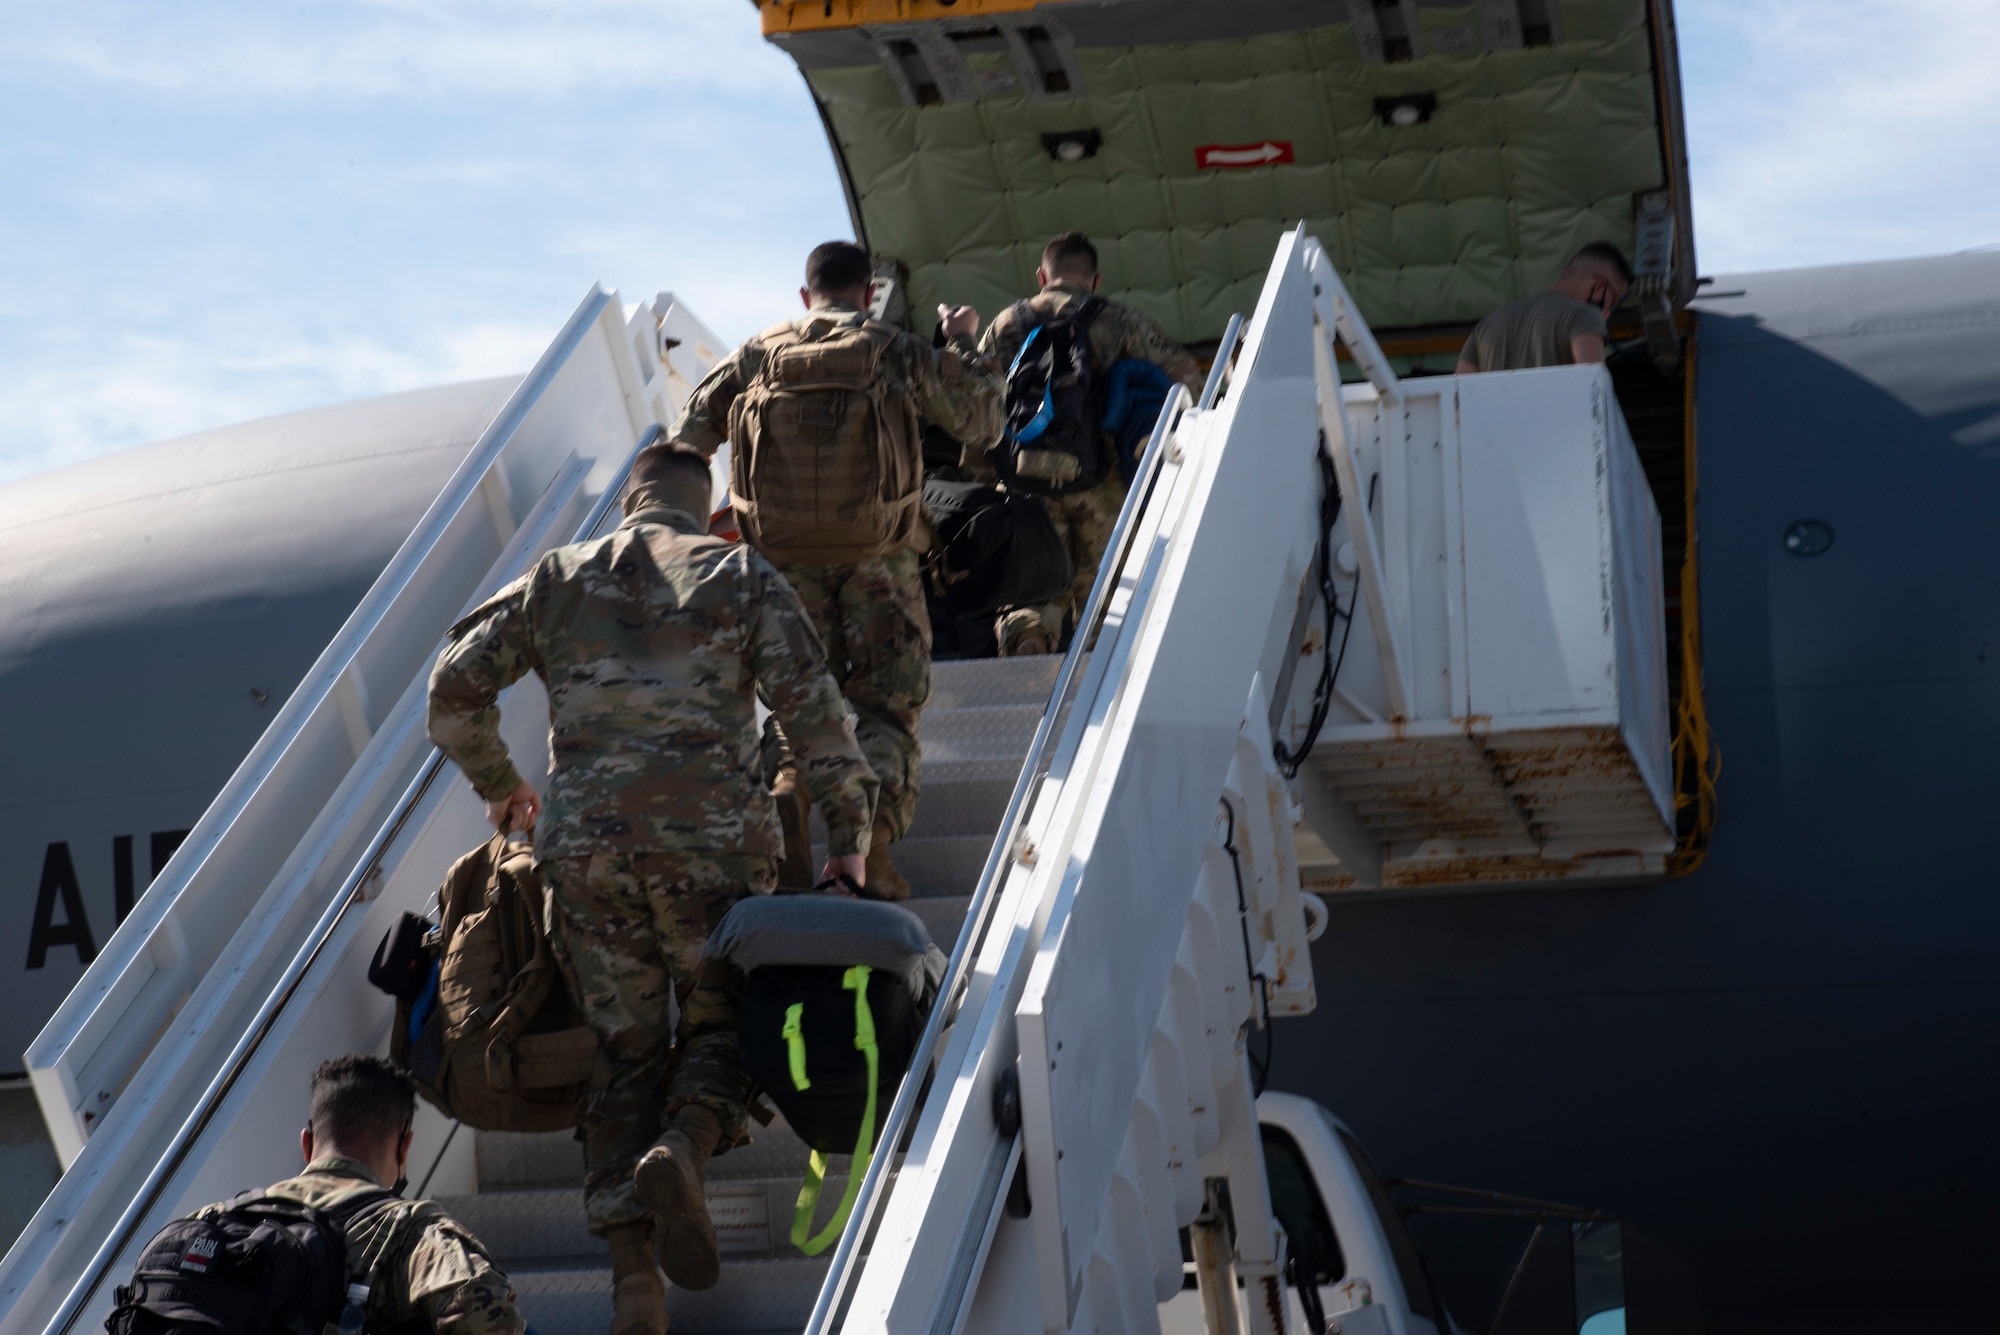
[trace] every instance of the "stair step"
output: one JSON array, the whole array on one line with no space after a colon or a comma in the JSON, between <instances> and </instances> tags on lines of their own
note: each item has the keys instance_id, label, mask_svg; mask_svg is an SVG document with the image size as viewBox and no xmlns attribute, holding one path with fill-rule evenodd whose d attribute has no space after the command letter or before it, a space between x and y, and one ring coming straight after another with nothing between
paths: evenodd
<instances>
[{"instance_id":1,"label":"stair step","mask_svg":"<svg viewBox=\"0 0 2000 1335\"><path fill-rule=\"evenodd\" d=\"M892 858L895 866L913 887L913 905L922 899L939 898L967 899L975 888L991 849L993 837L990 831L979 834L905 838L893 845ZM934 932L933 936L944 949L949 947Z\"/></svg>"},{"instance_id":2,"label":"stair step","mask_svg":"<svg viewBox=\"0 0 2000 1335\"><path fill-rule=\"evenodd\" d=\"M1042 716L1045 701L1032 704L985 706L963 706L947 709L927 708L920 720L920 738L925 759L952 760L1010 757L1018 764Z\"/></svg>"},{"instance_id":3,"label":"stair step","mask_svg":"<svg viewBox=\"0 0 2000 1335\"><path fill-rule=\"evenodd\" d=\"M926 709L951 709L963 706L1019 704L1045 706L1061 663L1059 655L1047 655L1024 658L941 661L932 665L932 695Z\"/></svg>"},{"instance_id":4,"label":"stair step","mask_svg":"<svg viewBox=\"0 0 2000 1335\"><path fill-rule=\"evenodd\" d=\"M479 1132L475 1152L481 1193L579 1187L584 1175L582 1147L571 1132L533 1133ZM703 1174L713 1184L737 1179L797 1175L804 1172L810 1152L779 1115L769 1127L751 1124L752 1143L713 1157Z\"/></svg>"},{"instance_id":5,"label":"stair step","mask_svg":"<svg viewBox=\"0 0 2000 1335\"><path fill-rule=\"evenodd\" d=\"M606 1244L588 1231L582 1188L574 1187L482 1192L472 1196L440 1199L438 1204L479 1239L507 1271L581 1263L602 1264ZM802 1177L797 1173L770 1177L718 1180L707 1185L705 1195L724 1256L747 1258L799 1255L788 1240ZM839 1155L829 1164L816 1222L822 1227L843 1189L851 1158Z\"/></svg>"},{"instance_id":6,"label":"stair step","mask_svg":"<svg viewBox=\"0 0 2000 1335\"><path fill-rule=\"evenodd\" d=\"M816 1258L783 1257L745 1261L725 1261L718 1286L701 1292L668 1288L666 1303L673 1335L698 1335L726 1331L732 1335L795 1334L807 1323L830 1259L824 1255ZM525 1318L539 1335L600 1335L609 1328L611 1315L611 1272L606 1262L509 1270Z\"/></svg>"},{"instance_id":7,"label":"stair step","mask_svg":"<svg viewBox=\"0 0 2000 1335\"><path fill-rule=\"evenodd\" d=\"M1019 770L1019 755L1007 761L1004 776L993 762L982 763L973 776L940 781L934 777L931 764L926 762L916 815L907 837L946 835L979 835L990 840L1003 816Z\"/></svg>"},{"instance_id":8,"label":"stair step","mask_svg":"<svg viewBox=\"0 0 2000 1335\"><path fill-rule=\"evenodd\" d=\"M916 824L895 849L894 860L916 891L908 905L946 953L954 946L976 883L1060 666L1058 657L944 662L933 665L933 695L923 717L922 791ZM610 1325L611 1277L602 1243L584 1227L581 1144L568 1132L543 1135L480 1133L477 1143L479 1194L440 1202L485 1243L512 1277L525 1316L540 1335L598 1335ZM790 1223L810 1151L780 1118L770 1127L752 1127L753 1143L712 1159L706 1172L708 1201L724 1251L722 1280L702 1293L669 1289L667 1303L675 1335L795 1333L808 1319L826 1269L827 1259L802 1257L789 1243ZM840 1155L829 1164L820 1213L823 1218L839 1198L850 1160ZM824 857L824 830L815 811L815 867Z\"/></svg>"}]
</instances>

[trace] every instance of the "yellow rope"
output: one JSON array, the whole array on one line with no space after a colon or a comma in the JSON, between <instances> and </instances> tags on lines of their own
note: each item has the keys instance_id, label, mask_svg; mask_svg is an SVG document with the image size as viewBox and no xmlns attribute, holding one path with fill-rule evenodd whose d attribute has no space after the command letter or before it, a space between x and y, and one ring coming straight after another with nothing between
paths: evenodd
<instances>
[{"instance_id":1,"label":"yellow rope","mask_svg":"<svg viewBox=\"0 0 2000 1335\"><path fill-rule=\"evenodd\" d=\"M1695 810L1666 865L1670 876L1691 874L1705 859L1717 817L1717 782L1721 766L1719 749L1713 740L1706 714L1702 672L1698 570L1696 378L1698 322L1689 333L1685 354L1684 415L1685 552L1681 572L1681 680L1672 750L1676 787L1676 816L1691 807Z\"/></svg>"}]
</instances>

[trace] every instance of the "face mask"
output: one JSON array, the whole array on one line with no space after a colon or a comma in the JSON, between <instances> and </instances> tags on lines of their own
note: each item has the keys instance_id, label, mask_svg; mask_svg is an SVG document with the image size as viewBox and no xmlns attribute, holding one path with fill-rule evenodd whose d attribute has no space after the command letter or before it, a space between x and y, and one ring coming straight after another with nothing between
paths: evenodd
<instances>
[{"instance_id":1,"label":"face mask","mask_svg":"<svg viewBox=\"0 0 2000 1335\"><path fill-rule=\"evenodd\" d=\"M399 1198L403 1196L408 1187L408 1176L404 1174L398 1177L390 1189L393 1195Z\"/></svg>"}]
</instances>

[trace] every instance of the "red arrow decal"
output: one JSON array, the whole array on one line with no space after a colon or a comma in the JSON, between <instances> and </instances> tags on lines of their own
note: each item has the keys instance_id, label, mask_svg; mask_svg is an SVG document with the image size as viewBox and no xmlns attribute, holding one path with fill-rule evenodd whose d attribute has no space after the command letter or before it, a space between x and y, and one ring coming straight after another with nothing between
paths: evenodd
<instances>
[{"instance_id":1,"label":"red arrow decal","mask_svg":"<svg viewBox=\"0 0 2000 1335\"><path fill-rule=\"evenodd\" d=\"M1295 161L1292 142L1266 140L1253 144L1218 144L1198 146L1195 151L1197 167L1201 169L1241 169Z\"/></svg>"}]
</instances>

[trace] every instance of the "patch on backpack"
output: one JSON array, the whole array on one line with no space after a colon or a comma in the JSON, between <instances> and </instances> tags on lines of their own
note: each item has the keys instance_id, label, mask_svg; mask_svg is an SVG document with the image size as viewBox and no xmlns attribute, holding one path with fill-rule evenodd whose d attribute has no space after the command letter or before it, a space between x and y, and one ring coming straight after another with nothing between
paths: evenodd
<instances>
[{"instance_id":1,"label":"patch on backpack","mask_svg":"<svg viewBox=\"0 0 2000 1335\"><path fill-rule=\"evenodd\" d=\"M199 1274L205 1274L219 1247L219 1240L211 1237L197 1238L191 1243L179 1264L181 1270Z\"/></svg>"}]
</instances>

